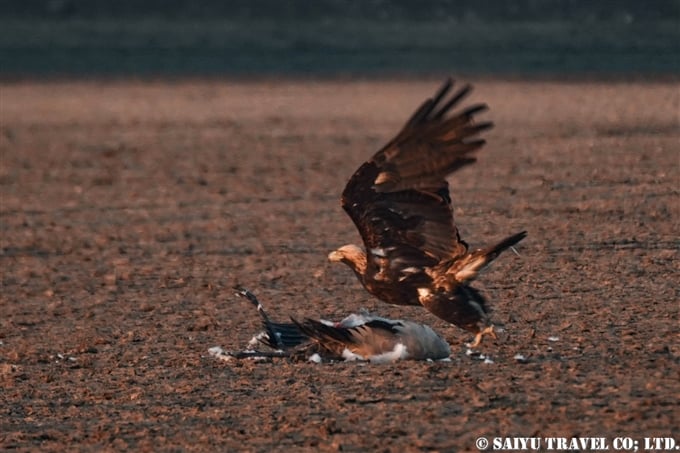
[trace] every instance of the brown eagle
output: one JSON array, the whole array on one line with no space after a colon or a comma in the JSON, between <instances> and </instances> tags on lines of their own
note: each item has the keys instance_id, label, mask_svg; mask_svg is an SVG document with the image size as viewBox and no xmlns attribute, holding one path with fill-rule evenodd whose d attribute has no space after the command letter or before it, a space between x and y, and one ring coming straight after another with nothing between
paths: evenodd
<instances>
[{"instance_id":1,"label":"brown eagle","mask_svg":"<svg viewBox=\"0 0 680 453\"><path fill-rule=\"evenodd\" d=\"M345 263L352 269L368 292L382 301L399 305L421 305L440 318L475 334L474 346L478 345L484 334L494 335L493 327L488 320L488 309L484 297L469 284L483 269L503 251L521 241L526 235L525 231L515 234L490 247L470 251L466 242L461 239L454 221L447 176L477 159L471 155L486 143L478 135L494 125L490 122L475 122L475 115L486 110L486 105L478 104L467 107L456 113L450 113L472 89L468 84L448 96L454 83L449 78L435 95L419 107L396 136L355 172L348 182L342 194L341 204L356 226L363 240L365 249L355 245L346 245L328 254L330 261Z\"/></svg>"}]
</instances>

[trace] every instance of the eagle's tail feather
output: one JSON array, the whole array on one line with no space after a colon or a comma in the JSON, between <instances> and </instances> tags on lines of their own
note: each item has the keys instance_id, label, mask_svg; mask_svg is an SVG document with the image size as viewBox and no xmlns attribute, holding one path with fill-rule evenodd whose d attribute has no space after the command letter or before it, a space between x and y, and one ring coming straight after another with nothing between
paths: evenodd
<instances>
[{"instance_id":1,"label":"eagle's tail feather","mask_svg":"<svg viewBox=\"0 0 680 453\"><path fill-rule=\"evenodd\" d=\"M523 231L506 238L492 246L472 252L461 260L453 265L447 273L452 273L457 281L462 282L473 280L481 270L494 260L505 250L515 245L527 236L527 232Z\"/></svg>"},{"instance_id":2,"label":"eagle's tail feather","mask_svg":"<svg viewBox=\"0 0 680 453\"><path fill-rule=\"evenodd\" d=\"M482 250L481 252L487 259L487 263L492 261L496 258L505 250L513 246L523 240L527 235L527 231L522 231L506 238L496 244L492 246Z\"/></svg>"}]
</instances>

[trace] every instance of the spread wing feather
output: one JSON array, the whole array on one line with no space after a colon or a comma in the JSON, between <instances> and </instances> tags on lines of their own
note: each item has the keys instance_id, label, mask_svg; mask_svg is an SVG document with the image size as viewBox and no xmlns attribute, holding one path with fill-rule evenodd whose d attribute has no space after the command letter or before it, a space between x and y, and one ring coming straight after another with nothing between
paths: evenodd
<instances>
[{"instance_id":1,"label":"spread wing feather","mask_svg":"<svg viewBox=\"0 0 680 453\"><path fill-rule=\"evenodd\" d=\"M355 353L367 357L392 350L398 340L396 327L401 325L399 321L391 322L380 320L371 320L358 326L352 327L330 326L315 320L307 318L301 322L294 320L293 321L305 335L316 340L324 347L338 356L342 355L342 351L346 348Z\"/></svg>"},{"instance_id":2,"label":"spread wing feather","mask_svg":"<svg viewBox=\"0 0 680 453\"><path fill-rule=\"evenodd\" d=\"M414 265L431 265L442 260L454 258L467 252L467 245L460 240L453 219L453 213L446 176L476 160L471 154L486 142L476 136L493 125L489 122L474 123L474 115L486 109L482 104L471 106L449 117L450 111L472 90L468 84L446 99L454 83L449 78L434 96L423 103L394 138L356 171L347 184L342 196L342 205L359 230L369 255L377 248L381 253L368 263L379 267L380 258L396 259L402 268ZM399 260L402 253L408 255Z\"/></svg>"}]
</instances>

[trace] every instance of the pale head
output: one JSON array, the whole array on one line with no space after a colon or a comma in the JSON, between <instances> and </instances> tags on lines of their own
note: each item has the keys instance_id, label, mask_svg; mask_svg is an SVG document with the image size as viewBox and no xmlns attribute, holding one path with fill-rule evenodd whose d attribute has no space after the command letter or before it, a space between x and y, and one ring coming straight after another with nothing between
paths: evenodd
<instances>
[{"instance_id":1,"label":"pale head","mask_svg":"<svg viewBox=\"0 0 680 453\"><path fill-rule=\"evenodd\" d=\"M328 259L332 262L343 262L350 261L355 262L359 260L365 260L365 255L361 247L352 244L348 244L341 247L333 251L328 255Z\"/></svg>"},{"instance_id":2,"label":"pale head","mask_svg":"<svg viewBox=\"0 0 680 453\"><path fill-rule=\"evenodd\" d=\"M362 248L356 245L350 244L349 245L345 245L332 252L328 255L328 259L332 262L342 262L346 264L351 268L359 275L363 274L366 268L366 256Z\"/></svg>"}]
</instances>

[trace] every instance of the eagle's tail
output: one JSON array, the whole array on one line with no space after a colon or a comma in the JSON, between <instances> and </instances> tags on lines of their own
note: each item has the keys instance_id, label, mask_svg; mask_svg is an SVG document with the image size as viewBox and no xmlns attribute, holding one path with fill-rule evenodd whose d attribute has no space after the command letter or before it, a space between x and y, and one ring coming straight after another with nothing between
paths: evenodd
<instances>
[{"instance_id":1,"label":"eagle's tail","mask_svg":"<svg viewBox=\"0 0 680 453\"><path fill-rule=\"evenodd\" d=\"M482 250L481 253L486 256L487 263L492 261L496 258L505 250L513 246L522 240L527 236L527 231L522 231L506 238L501 241L495 245Z\"/></svg>"},{"instance_id":2,"label":"eagle's tail","mask_svg":"<svg viewBox=\"0 0 680 453\"><path fill-rule=\"evenodd\" d=\"M295 347L309 340L300 330L296 324L292 323L282 323L272 322L265 311L263 306L258 300L255 295L248 290L239 286L235 286L236 294L249 300L257 309L262 319L266 334L258 339L266 345L274 349L286 349Z\"/></svg>"},{"instance_id":3,"label":"eagle's tail","mask_svg":"<svg viewBox=\"0 0 680 453\"><path fill-rule=\"evenodd\" d=\"M453 275L457 281L462 282L473 280L481 270L494 260L505 250L515 245L527 236L527 232L523 231L506 238L492 246L472 252L461 260L453 264L447 273Z\"/></svg>"}]
</instances>

